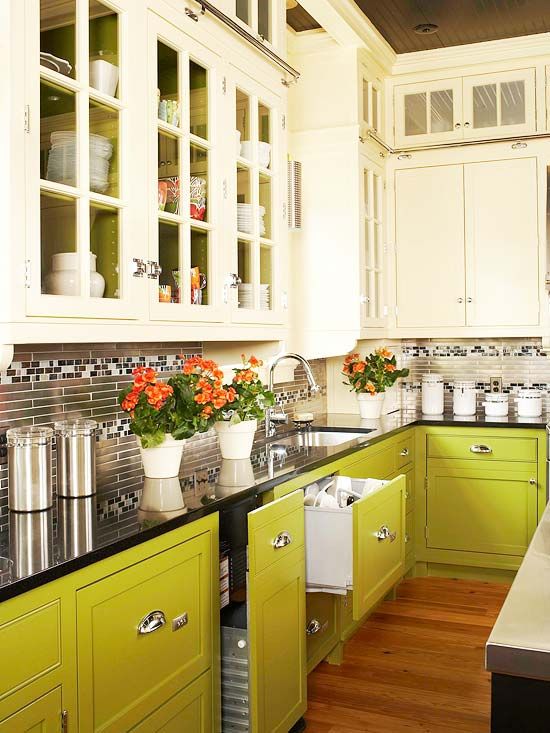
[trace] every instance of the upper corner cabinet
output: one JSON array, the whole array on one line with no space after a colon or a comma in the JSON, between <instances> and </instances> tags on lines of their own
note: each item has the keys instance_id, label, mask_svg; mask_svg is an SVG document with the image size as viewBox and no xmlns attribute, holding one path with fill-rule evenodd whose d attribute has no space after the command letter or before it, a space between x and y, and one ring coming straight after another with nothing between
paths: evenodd
<instances>
[{"instance_id":1,"label":"upper corner cabinet","mask_svg":"<svg viewBox=\"0 0 550 733\"><path fill-rule=\"evenodd\" d=\"M474 139L506 137L536 132L535 83L535 69L524 69L422 83L395 86L394 97L395 119L395 142L397 146L408 146Z\"/></svg>"},{"instance_id":2,"label":"upper corner cabinet","mask_svg":"<svg viewBox=\"0 0 550 733\"><path fill-rule=\"evenodd\" d=\"M140 226L139 215L129 197L129 188L139 175L140 156L128 152L136 146L127 111L134 107L135 84L132 78L135 72L129 54L129 37L135 20L131 0L65 0L26 0L25 93L28 117L25 154L26 202L26 226L27 314L33 316L124 318L136 317L134 308L131 243L135 241L135 227Z\"/></svg>"},{"instance_id":3,"label":"upper corner cabinet","mask_svg":"<svg viewBox=\"0 0 550 733\"><path fill-rule=\"evenodd\" d=\"M253 34L258 36L264 41L276 46L277 33L279 24L278 7L284 7L283 3L277 3L270 0L232 0L234 5L234 14L236 18L250 30Z\"/></svg>"}]
</instances>

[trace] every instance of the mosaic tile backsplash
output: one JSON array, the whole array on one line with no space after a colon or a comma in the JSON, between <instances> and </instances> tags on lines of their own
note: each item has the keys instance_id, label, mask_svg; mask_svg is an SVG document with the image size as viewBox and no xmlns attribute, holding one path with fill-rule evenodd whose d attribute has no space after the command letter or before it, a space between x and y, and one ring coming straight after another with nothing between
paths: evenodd
<instances>
[{"instance_id":1,"label":"mosaic tile backsplash","mask_svg":"<svg viewBox=\"0 0 550 733\"><path fill-rule=\"evenodd\" d=\"M424 373L437 373L443 375L445 386L445 409L452 412L452 386L454 381L459 379L474 380L478 389L478 410L482 411L483 393L489 391L491 377L502 379L503 391L513 394L521 387L536 387L545 391L550 390L550 352L543 349L540 339L507 339L503 340L440 340L404 341L394 349L400 356L400 363L411 371L409 377L401 381L401 404L404 409L421 409L421 380ZM550 414L548 397L543 401L545 417ZM515 400L510 399L510 414L516 414Z\"/></svg>"},{"instance_id":2,"label":"mosaic tile backsplash","mask_svg":"<svg viewBox=\"0 0 550 733\"><path fill-rule=\"evenodd\" d=\"M97 467L99 519L106 522L116 515L129 511L137 502L136 489L141 486L141 462L135 438L129 431L129 417L118 409L117 399L119 391L131 380L132 370L137 366L146 364L153 367L166 378L180 369L181 356L201 355L202 343L151 343L146 344L123 344L33 345L17 346L11 368L0 373L0 426L14 427L21 425L52 425L55 420L76 417L90 417L97 421L100 429L97 450ZM213 431L193 437L186 445L180 478L185 495L207 493L208 485L216 481L216 474L207 468L218 456L217 439ZM278 402L289 415L304 409L320 414L326 412L326 367L323 359L312 362L315 378L322 389L319 395L309 399L307 380L301 366L296 369L293 382L277 384L275 391ZM0 532L6 528L8 515L7 502L8 479L6 460L0 461ZM55 455L54 451L54 487L55 483ZM108 490L115 483L116 490Z\"/></svg>"}]
</instances>

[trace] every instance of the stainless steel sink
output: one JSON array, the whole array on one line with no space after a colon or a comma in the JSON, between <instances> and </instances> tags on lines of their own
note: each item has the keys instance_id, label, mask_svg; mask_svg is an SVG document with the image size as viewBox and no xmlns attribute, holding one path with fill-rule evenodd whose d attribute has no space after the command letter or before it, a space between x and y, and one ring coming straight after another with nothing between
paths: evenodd
<instances>
[{"instance_id":1,"label":"stainless steel sink","mask_svg":"<svg viewBox=\"0 0 550 733\"><path fill-rule=\"evenodd\" d=\"M326 447L337 446L354 440L360 438L366 439L372 430L367 430L360 432L326 431L311 430L301 432L276 440L277 445L282 445L300 447Z\"/></svg>"}]
</instances>

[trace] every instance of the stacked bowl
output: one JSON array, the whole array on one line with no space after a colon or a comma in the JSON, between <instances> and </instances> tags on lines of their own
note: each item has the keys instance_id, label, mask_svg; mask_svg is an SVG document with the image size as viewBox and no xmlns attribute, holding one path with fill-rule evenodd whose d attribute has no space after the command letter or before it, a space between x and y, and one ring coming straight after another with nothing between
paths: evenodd
<instances>
[{"instance_id":1,"label":"stacked bowl","mask_svg":"<svg viewBox=\"0 0 550 733\"><path fill-rule=\"evenodd\" d=\"M76 131L58 131L50 134L51 146L49 151L46 175L46 179L72 186L77 186L77 142ZM103 193L108 189L110 160L113 152L113 147L108 138L95 134L90 134L90 190Z\"/></svg>"}]
</instances>

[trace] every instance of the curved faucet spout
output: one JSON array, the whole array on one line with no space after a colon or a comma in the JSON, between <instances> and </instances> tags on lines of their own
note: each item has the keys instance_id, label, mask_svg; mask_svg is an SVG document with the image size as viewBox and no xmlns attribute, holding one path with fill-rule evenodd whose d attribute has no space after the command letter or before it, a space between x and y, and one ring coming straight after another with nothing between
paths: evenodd
<instances>
[{"instance_id":1,"label":"curved faucet spout","mask_svg":"<svg viewBox=\"0 0 550 733\"><path fill-rule=\"evenodd\" d=\"M321 388L317 383L315 379L309 362L301 355L294 353L288 353L277 356L271 363L269 370L269 390L273 392L274 376L274 372L277 365L282 361L289 359L295 360L303 366L308 383L310 394L316 394L320 392ZM267 408L265 417L266 437L268 438L274 435L276 430L276 423L281 422L287 422L288 419L284 412L275 414L272 408Z\"/></svg>"}]
</instances>

